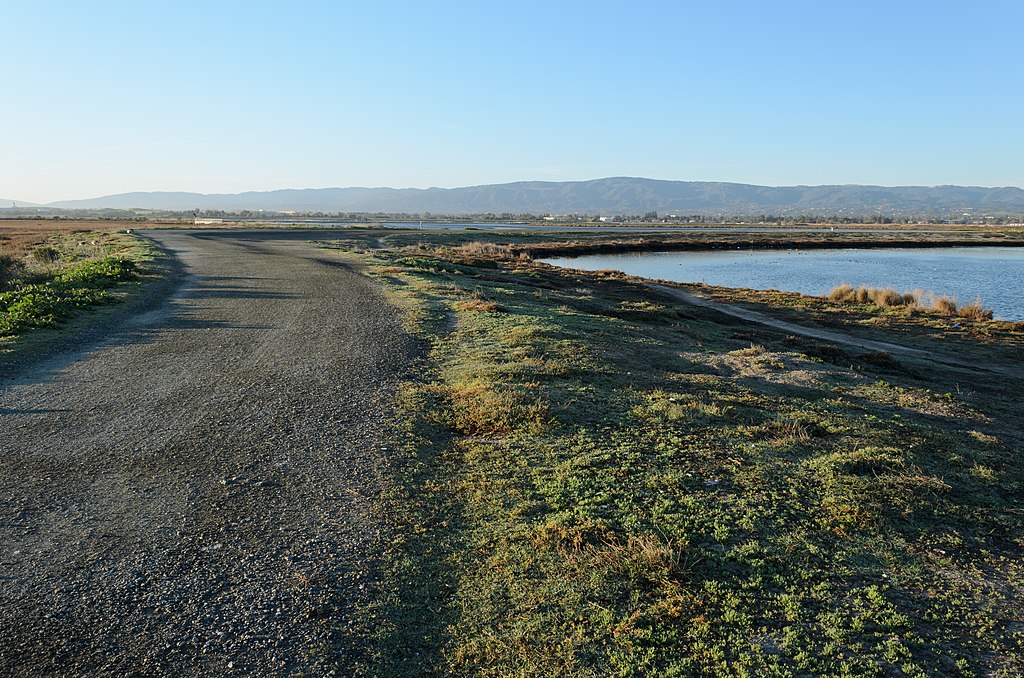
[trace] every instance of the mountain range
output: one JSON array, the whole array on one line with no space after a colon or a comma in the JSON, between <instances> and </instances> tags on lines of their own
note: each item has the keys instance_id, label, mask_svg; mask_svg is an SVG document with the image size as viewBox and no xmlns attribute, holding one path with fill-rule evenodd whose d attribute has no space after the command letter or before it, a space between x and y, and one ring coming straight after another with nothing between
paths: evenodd
<instances>
[{"instance_id":1,"label":"mountain range","mask_svg":"<svg viewBox=\"0 0 1024 678\"><path fill-rule=\"evenodd\" d=\"M63 209L217 210L230 211L356 212L460 214L489 213L535 214L590 214L611 215L656 212L660 214L753 215L804 215L960 216L964 213L1024 213L1024 190L1016 187L908 186L829 185L774 187L735 183L674 181L619 177L585 181L553 182L530 181L456 188L330 188L259 191L230 194L210 194L175 192L140 192L50 203L45 207Z\"/></svg>"}]
</instances>

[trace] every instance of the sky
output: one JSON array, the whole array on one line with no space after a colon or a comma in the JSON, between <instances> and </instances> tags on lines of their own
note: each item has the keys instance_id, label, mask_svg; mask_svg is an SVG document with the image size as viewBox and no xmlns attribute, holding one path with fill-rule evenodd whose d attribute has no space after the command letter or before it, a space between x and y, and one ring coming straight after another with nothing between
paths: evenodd
<instances>
[{"instance_id":1,"label":"sky","mask_svg":"<svg viewBox=\"0 0 1024 678\"><path fill-rule=\"evenodd\" d=\"M1024 2L961 2L900 0L733 2L559 2L411 2L211 1L139 2L2 0L0 9L0 198L42 203L133 191L191 191L207 193L333 186L450 187L528 180L581 180L612 176L785 185L832 184L1024 186Z\"/></svg>"}]
</instances>

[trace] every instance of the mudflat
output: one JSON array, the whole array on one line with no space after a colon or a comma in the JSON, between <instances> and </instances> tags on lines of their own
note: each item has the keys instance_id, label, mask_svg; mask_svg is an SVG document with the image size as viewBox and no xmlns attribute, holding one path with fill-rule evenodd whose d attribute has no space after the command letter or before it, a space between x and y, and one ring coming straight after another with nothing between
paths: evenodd
<instances>
[{"instance_id":1,"label":"mudflat","mask_svg":"<svg viewBox=\"0 0 1024 678\"><path fill-rule=\"evenodd\" d=\"M182 283L167 299L90 343L30 366L0 384L0 629L0 664L13 674L66 673L325 673L361 662L363 651L351 611L363 605L373 589L375 555L388 538L378 499L388 475L381 454L392 393L414 347L373 282L304 241L302 233L225 233L161 231L149 234L184 264Z\"/></svg>"}]
</instances>

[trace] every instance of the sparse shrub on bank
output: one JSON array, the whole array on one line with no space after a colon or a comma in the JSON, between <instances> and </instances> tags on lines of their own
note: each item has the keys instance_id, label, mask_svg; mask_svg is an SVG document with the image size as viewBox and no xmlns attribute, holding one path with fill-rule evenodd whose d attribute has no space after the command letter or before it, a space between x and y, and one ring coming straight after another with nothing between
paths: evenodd
<instances>
[{"instance_id":1,"label":"sparse shrub on bank","mask_svg":"<svg viewBox=\"0 0 1024 678\"><path fill-rule=\"evenodd\" d=\"M906 293L900 293L890 288L871 288L864 286L856 288L846 283L833 289L828 295L828 299L835 302L846 303L874 304L880 308L905 306L910 307L918 307L920 303L918 295L912 292Z\"/></svg>"},{"instance_id":2,"label":"sparse shrub on bank","mask_svg":"<svg viewBox=\"0 0 1024 678\"><path fill-rule=\"evenodd\" d=\"M992 309L981 306L981 300L978 299L971 303L958 309L957 314L959 316L976 320L990 320L994 317Z\"/></svg>"},{"instance_id":3,"label":"sparse shrub on bank","mask_svg":"<svg viewBox=\"0 0 1024 678\"><path fill-rule=\"evenodd\" d=\"M455 248L461 254L472 256L480 256L504 258L512 258L513 254L512 248L506 245L483 242L472 242Z\"/></svg>"},{"instance_id":4,"label":"sparse shrub on bank","mask_svg":"<svg viewBox=\"0 0 1024 678\"><path fill-rule=\"evenodd\" d=\"M966 306L958 307L955 297L939 296L927 300L927 295L919 291L901 293L891 288L871 288L866 286L854 287L848 284L843 284L832 289L826 297L831 302L850 304L870 304L880 308L904 308L924 311L947 316L957 316L979 320L992 320L993 310L982 306L980 298Z\"/></svg>"},{"instance_id":5,"label":"sparse shrub on bank","mask_svg":"<svg viewBox=\"0 0 1024 678\"><path fill-rule=\"evenodd\" d=\"M942 296L934 299L930 307L934 311L942 315L954 315L957 310L957 305L955 300L946 296Z\"/></svg>"}]
</instances>

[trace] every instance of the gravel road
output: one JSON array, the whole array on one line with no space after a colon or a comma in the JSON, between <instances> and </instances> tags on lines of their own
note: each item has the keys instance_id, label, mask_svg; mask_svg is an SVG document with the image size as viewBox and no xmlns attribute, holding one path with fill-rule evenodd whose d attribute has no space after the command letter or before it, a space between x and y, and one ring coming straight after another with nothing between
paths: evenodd
<instances>
[{"instance_id":1,"label":"gravel road","mask_svg":"<svg viewBox=\"0 0 1024 678\"><path fill-rule=\"evenodd\" d=\"M0 385L0 672L15 674L180 674L343 675L364 656L352 611L369 601L373 587L375 559L389 540L378 498L389 477L382 453L393 388L415 347L372 282L306 242L304 233L198 233L163 231L149 234L184 263L184 278L175 292L152 310L129 318L100 340L32 366Z\"/></svg>"}]
</instances>

